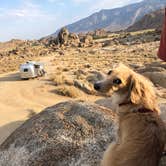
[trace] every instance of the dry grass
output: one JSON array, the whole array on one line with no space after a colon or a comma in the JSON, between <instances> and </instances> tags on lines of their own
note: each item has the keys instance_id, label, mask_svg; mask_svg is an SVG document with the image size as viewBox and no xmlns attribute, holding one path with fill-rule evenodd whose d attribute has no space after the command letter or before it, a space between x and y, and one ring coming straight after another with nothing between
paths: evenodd
<instances>
[{"instance_id":1,"label":"dry grass","mask_svg":"<svg viewBox=\"0 0 166 166\"><path fill-rule=\"evenodd\" d=\"M102 79L102 73L107 73L115 63L121 62L125 64L142 65L156 61L156 54L159 43L160 42L156 42L136 44L126 45L121 43L115 44L114 39L118 41L118 38L125 41L128 36L130 40L135 40L135 37L131 37L137 35L147 33L143 31L143 32L132 33L123 39L124 34L110 34L107 39L100 39L95 41L101 43L107 40L112 41L105 47L97 47L81 48L81 52L79 48L68 48L64 49L64 56L54 55L54 59L52 62L53 66L56 66L55 73L51 77L51 79L58 89L59 95L74 96L67 93L71 90L78 91L88 95L97 95L93 88L93 83L101 79ZM70 89L69 87L70 84Z\"/></svg>"},{"instance_id":2,"label":"dry grass","mask_svg":"<svg viewBox=\"0 0 166 166\"><path fill-rule=\"evenodd\" d=\"M73 85L73 80L61 73L55 73L57 74L52 74L50 78L54 83L56 85L65 85L63 84L69 85Z\"/></svg>"},{"instance_id":3,"label":"dry grass","mask_svg":"<svg viewBox=\"0 0 166 166\"><path fill-rule=\"evenodd\" d=\"M69 97L74 98L82 97L84 94L82 91L73 86L62 85L60 86L59 86L55 88L55 92L56 94Z\"/></svg>"}]
</instances>

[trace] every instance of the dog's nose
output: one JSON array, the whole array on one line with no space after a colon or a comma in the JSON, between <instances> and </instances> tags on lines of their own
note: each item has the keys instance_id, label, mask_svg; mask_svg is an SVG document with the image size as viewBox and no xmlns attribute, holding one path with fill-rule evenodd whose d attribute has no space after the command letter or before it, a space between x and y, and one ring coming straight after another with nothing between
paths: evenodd
<instances>
[{"instance_id":1,"label":"dog's nose","mask_svg":"<svg viewBox=\"0 0 166 166\"><path fill-rule=\"evenodd\" d=\"M96 90L100 90L100 88L101 88L99 83L95 83L94 86L95 91Z\"/></svg>"}]
</instances>

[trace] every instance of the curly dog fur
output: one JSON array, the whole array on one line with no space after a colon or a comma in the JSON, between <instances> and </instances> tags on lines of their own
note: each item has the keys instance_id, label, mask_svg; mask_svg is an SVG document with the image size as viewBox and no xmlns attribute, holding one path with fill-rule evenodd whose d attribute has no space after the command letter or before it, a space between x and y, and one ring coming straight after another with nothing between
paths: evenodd
<instances>
[{"instance_id":1,"label":"curly dog fur","mask_svg":"<svg viewBox=\"0 0 166 166\"><path fill-rule=\"evenodd\" d=\"M105 80L98 82L94 84L94 88L98 91L106 93L113 92L112 98L116 108L118 129L117 134L117 140L109 146L104 155L101 165L104 166L158 166L166 140L166 131L164 123L161 119L159 115L160 112L158 107L156 95L154 90L153 85L150 81L141 75L135 72L128 67L122 64L120 64L109 72Z\"/></svg>"}]
</instances>

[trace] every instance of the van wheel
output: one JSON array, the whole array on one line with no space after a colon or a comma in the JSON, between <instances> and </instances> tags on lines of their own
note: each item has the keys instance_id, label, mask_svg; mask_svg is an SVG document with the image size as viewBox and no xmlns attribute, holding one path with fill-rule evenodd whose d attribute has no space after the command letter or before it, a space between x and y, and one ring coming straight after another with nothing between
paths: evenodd
<instances>
[{"instance_id":1,"label":"van wheel","mask_svg":"<svg viewBox=\"0 0 166 166\"><path fill-rule=\"evenodd\" d=\"M39 70L37 75L40 77L42 76L41 70L40 72Z\"/></svg>"},{"instance_id":2,"label":"van wheel","mask_svg":"<svg viewBox=\"0 0 166 166\"><path fill-rule=\"evenodd\" d=\"M21 78L21 80L29 80L29 78Z\"/></svg>"}]
</instances>

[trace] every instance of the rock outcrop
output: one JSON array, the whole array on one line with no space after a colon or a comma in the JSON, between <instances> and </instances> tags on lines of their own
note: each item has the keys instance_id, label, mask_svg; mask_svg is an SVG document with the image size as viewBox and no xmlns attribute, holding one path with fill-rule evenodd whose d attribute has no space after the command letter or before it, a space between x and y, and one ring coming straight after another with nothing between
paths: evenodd
<instances>
[{"instance_id":1,"label":"rock outcrop","mask_svg":"<svg viewBox=\"0 0 166 166\"><path fill-rule=\"evenodd\" d=\"M68 44L69 45L77 47L79 45L80 41L80 40L78 35L74 33L70 33L69 35L69 39Z\"/></svg>"},{"instance_id":2,"label":"rock outcrop","mask_svg":"<svg viewBox=\"0 0 166 166\"><path fill-rule=\"evenodd\" d=\"M41 40L44 45L52 47L64 46L77 47L80 45L80 40L79 36L75 33L70 33L67 28L63 27L65 28L60 29L59 33L58 33L57 37L53 36L55 37L51 36L47 38L44 38ZM92 43L93 39L94 38L89 38L87 34L85 37L86 37L83 42L84 43L89 42L87 43Z\"/></svg>"},{"instance_id":3,"label":"rock outcrop","mask_svg":"<svg viewBox=\"0 0 166 166\"><path fill-rule=\"evenodd\" d=\"M67 44L68 39L69 35L69 33L68 29L64 27L65 28L62 28L58 34L57 38L58 42L60 45L64 45Z\"/></svg>"},{"instance_id":4,"label":"rock outcrop","mask_svg":"<svg viewBox=\"0 0 166 166\"><path fill-rule=\"evenodd\" d=\"M88 104L80 102L64 102L51 107L36 115L27 121L12 134L7 139L0 147L0 165L3 166L43 166L47 165L48 166L54 165L59 166L79 166L83 165L90 166L98 166L102 157L103 153L110 142L115 138L113 128L114 114L109 110L103 107L98 106L94 104Z\"/></svg>"},{"instance_id":5,"label":"rock outcrop","mask_svg":"<svg viewBox=\"0 0 166 166\"><path fill-rule=\"evenodd\" d=\"M80 39L80 45L78 46L82 47L86 47L94 45L93 44L93 39L92 35L88 34L82 34L84 35L81 34L79 35Z\"/></svg>"},{"instance_id":6,"label":"rock outcrop","mask_svg":"<svg viewBox=\"0 0 166 166\"><path fill-rule=\"evenodd\" d=\"M156 85L160 86L164 88L166 88L166 63L164 62L158 62L154 63L148 64L142 68L138 69L137 71L147 77Z\"/></svg>"}]
</instances>

